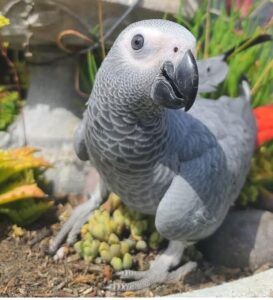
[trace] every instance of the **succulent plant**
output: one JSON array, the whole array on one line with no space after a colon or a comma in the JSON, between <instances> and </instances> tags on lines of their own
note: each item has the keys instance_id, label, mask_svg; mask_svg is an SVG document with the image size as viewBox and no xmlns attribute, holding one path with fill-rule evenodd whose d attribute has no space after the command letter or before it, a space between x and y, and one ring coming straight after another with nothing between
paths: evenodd
<instances>
[{"instance_id":1,"label":"succulent plant","mask_svg":"<svg viewBox=\"0 0 273 300\"><path fill-rule=\"evenodd\" d=\"M133 260L131 255L129 253L125 253L123 257L123 262L122 260L123 266L123 268L126 269L131 269L133 264Z\"/></svg>"},{"instance_id":2,"label":"succulent plant","mask_svg":"<svg viewBox=\"0 0 273 300\"><path fill-rule=\"evenodd\" d=\"M98 209L94 211L89 220L81 229L81 241L75 243L74 248L77 253L86 261L90 262L94 262L95 258L100 257L104 263L110 263L114 270L118 271L133 268L133 254L139 252L146 252L150 249L154 250L158 249L163 239L155 229L154 223L154 219L129 209L122 204L119 197L112 193L107 201Z\"/></svg>"},{"instance_id":3,"label":"succulent plant","mask_svg":"<svg viewBox=\"0 0 273 300\"><path fill-rule=\"evenodd\" d=\"M246 182L238 200L238 201L243 207L251 203L255 202L260 195L273 198L273 142L269 142L256 150L255 154L252 160L251 168Z\"/></svg>"},{"instance_id":4,"label":"succulent plant","mask_svg":"<svg viewBox=\"0 0 273 300\"><path fill-rule=\"evenodd\" d=\"M36 178L35 174L42 171L50 166L48 162L41 158L36 157L33 155L36 149L27 147L9 150L0 150L0 214L6 214L14 223L22 225L33 222L53 204L37 184L35 178Z\"/></svg>"},{"instance_id":5,"label":"succulent plant","mask_svg":"<svg viewBox=\"0 0 273 300\"><path fill-rule=\"evenodd\" d=\"M123 264L122 260L118 257L113 257L110 263L114 270L117 271L121 271L123 268Z\"/></svg>"},{"instance_id":6,"label":"succulent plant","mask_svg":"<svg viewBox=\"0 0 273 300\"><path fill-rule=\"evenodd\" d=\"M147 251L148 247L146 242L142 240L138 240L140 241L137 241L136 245L136 249L140 251Z\"/></svg>"}]
</instances>

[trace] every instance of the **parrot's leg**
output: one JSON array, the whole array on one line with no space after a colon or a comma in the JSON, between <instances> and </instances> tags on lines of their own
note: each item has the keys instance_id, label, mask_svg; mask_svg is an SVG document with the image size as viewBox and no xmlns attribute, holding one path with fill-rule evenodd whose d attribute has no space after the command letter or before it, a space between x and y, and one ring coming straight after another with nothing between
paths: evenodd
<instances>
[{"instance_id":1,"label":"parrot's leg","mask_svg":"<svg viewBox=\"0 0 273 300\"><path fill-rule=\"evenodd\" d=\"M53 258L57 260L62 258L62 248L59 249L60 246L66 238L66 244L71 245L75 242L79 233L81 228L88 219L90 215L95 209L99 207L106 198L108 194L107 190L103 184L98 184L94 192L90 196L88 200L75 208L72 213L67 222L63 226L60 231L54 239L51 244L48 252L51 254L56 254Z\"/></svg>"},{"instance_id":2,"label":"parrot's leg","mask_svg":"<svg viewBox=\"0 0 273 300\"><path fill-rule=\"evenodd\" d=\"M136 280L129 283L115 283L108 286L107 285L107 289L115 291L119 291L138 290L148 288L153 285L156 284L175 282L179 280L185 276L194 269L196 268L196 263L192 262L189 262L175 270L170 270L174 268L180 263L186 243L178 241L171 241L168 247L162 255L158 256L155 260L151 265L151 268L147 271L131 271L129 270L117 273L117 275L122 279L129 280Z\"/></svg>"}]
</instances>

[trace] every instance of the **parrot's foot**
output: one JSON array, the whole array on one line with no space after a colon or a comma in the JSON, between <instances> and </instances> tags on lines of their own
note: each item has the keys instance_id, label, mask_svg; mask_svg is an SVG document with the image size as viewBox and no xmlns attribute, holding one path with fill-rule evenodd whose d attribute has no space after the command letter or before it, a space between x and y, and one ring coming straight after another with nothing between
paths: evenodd
<instances>
[{"instance_id":1,"label":"parrot's foot","mask_svg":"<svg viewBox=\"0 0 273 300\"><path fill-rule=\"evenodd\" d=\"M185 243L176 241L171 241L168 247L163 254L157 257L155 261L151 264L151 268L146 271L131 271L129 270L116 273L121 279L128 280L134 280L129 283L115 283L107 286L107 289L114 291L119 291L138 290L151 287L156 284L176 282L180 280L196 268L197 264L194 262L189 262L179 268L175 269L180 262L185 247Z\"/></svg>"},{"instance_id":2,"label":"parrot's foot","mask_svg":"<svg viewBox=\"0 0 273 300\"><path fill-rule=\"evenodd\" d=\"M66 245L72 245L77 239L77 237L80 232L81 228L87 221L91 213L97 208L98 208L103 201L106 193L102 193L101 187L99 185L88 201L76 207L73 211L67 222L63 226L60 231L54 239L50 245L48 253L52 255L56 254L54 257L55 260L61 259L63 256L64 250L63 252L63 247L59 248L66 238Z\"/></svg>"},{"instance_id":3,"label":"parrot's foot","mask_svg":"<svg viewBox=\"0 0 273 300\"><path fill-rule=\"evenodd\" d=\"M85 223L88 219L91 213L95 209L92 205L92 198L86 202L76 207L69 218L58 233L51 243L49 249L48 253L54 256L54 260L59 260L63 258L65 252L63 247L60 247L62 243L66 240L66 245L72 245L77 239L77 237L80 232L81 228Z\"/></svg>"},{"instance_id":4,"label":"parrot's foot","mask_svg":"<svg viewBox=\"0 0 273 300\"><path fill-rule=\"evenodd\" d=\"M126 280L135 280L129 283L115 283L107 286L107 289L114 291L127 291L138 290L148 288L155 285L166 283L175 283L181 280L188 274L194 270L198 265L194 262L189 262L184 265L173 271L169 271L165 270L164 271L156 270L151 269L147 271L132 271L128 270L117 273L120 278Z\"/></svg>"}]
</instances>

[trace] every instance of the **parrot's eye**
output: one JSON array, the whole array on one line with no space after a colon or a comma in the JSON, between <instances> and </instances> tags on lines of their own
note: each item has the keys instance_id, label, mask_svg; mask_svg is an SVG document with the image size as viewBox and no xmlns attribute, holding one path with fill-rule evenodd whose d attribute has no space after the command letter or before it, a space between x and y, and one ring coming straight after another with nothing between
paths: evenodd
<instances>
[{"instance_id":1,"label":"parrot's eye","mask_svg":"<svg viewBox=\"0 0 273 300\"><path fill-rule=\"evenodd\" d=\"M134 50L138 50L142 48L144 44L144 37L140 34L135 35L132 39L131 44L131 45Z\"/></svg>"}]
</instances>

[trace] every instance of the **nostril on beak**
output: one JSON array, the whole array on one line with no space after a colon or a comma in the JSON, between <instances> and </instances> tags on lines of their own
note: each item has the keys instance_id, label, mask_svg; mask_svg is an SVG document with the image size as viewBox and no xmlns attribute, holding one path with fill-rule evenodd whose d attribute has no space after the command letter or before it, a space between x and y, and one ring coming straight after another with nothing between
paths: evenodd
<instances>
[{"instance_id":1,"label":"nostril on beak","mask_svg":"<svg viewBox=\"0 0 273 300\"><path fill-rule=\"evenodd\" d=\"M173 51L176 53L177 51L178 53L178 47L174 47Z\"/></svg>"}]
</instances>

